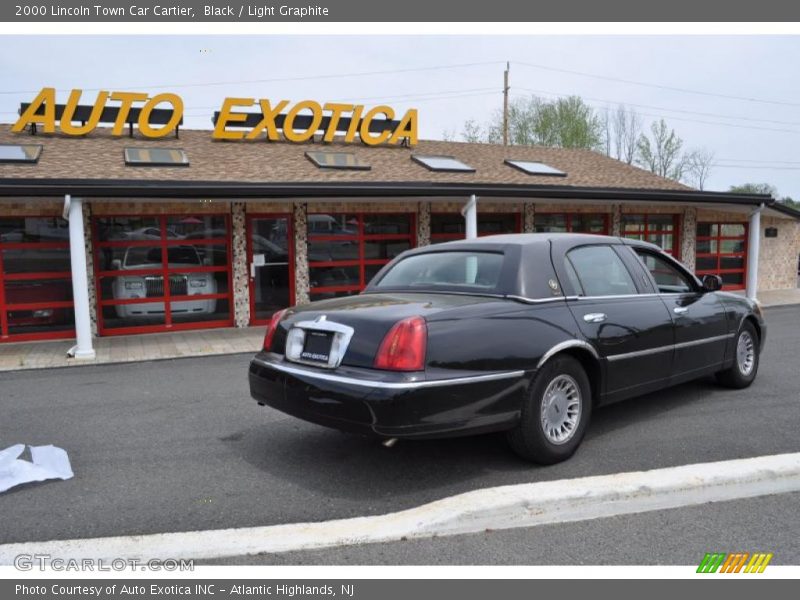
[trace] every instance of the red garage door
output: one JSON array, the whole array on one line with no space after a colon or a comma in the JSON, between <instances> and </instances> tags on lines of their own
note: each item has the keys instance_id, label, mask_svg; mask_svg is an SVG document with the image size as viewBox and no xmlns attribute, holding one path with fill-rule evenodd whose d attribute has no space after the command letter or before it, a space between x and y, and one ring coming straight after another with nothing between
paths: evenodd
<instances>
[{"instance_id":1,"label":"red garage door","mask_svg":"<svg viewBox=\"0 0 800 600\"><path fill-rule=\"evenodd\" d=\"M68 224L60 217L47 216L43 217L0 217L0 341L17 341L74 337L74 326Z\"/></svg>"},{"instance_id":2,"label":"red garage door","mask_svg":"<svg viewBox=\"0 0 800 600\"><path fill-rule=\"evenodd\" d=\"M609 231L609 215L602 213L542 213L536 212L534 218L534 227L536 232L555 232L588 233L602 235L608 235Z\"/></svg>"},{"instance_id":3,"label":"red garage door","mask_svg":"<svg viewBox=\"0 0 800 600\"><path fill-rule=\"evenodd\" d=\"M414 214L353 213L338 213L334 214L308 214L308 253L311 300L315 300L355 294L362 290L377 272L392 259L403 251L413 247L416 240Z\"/></svg>"},{"instance_id":4,"label":"red garage door","mask_svg":"<svg viewBox=\"0 0 800 600\"><path fill-rule=\"evenodd\" d=\"M679 253L679 214L636 214L624 213L622 217L622 232L624 237L646 241L658 245L666 252L676 258L680 258Z\"/></svg>"},{"instance_id":5,"label":"red garage door","mask_svg":"<svg viewBox=\"0 0 800 600\"><path fill-rule=\"evenodd\" d=\"M231 308L232 304L230 234L228 215L143 215L94 217L93 224L96 287L98 300L98 328L101 335L231 326L233 322Z\"/></svg>"},{"instance_id":6,"label":"red garage door","mask_svg":"<svg viewBox=\"0 0 800 600\"><path fill-rule=\"evenodd\" d=\"M721 276L723 283L723 289L730 290L745 289L747 274L746 270L747 244L747 223L698 223L696 241L696 271L698 275L713 274Z\"/></svg>"},{"instance_id":7,"label":"red garage door","mask_svg":"<svg viewBox=\"0 0 800 600\"><path fill-rule=\"evenodd\" d=\"M464 239L466 234L465 218L460 213L431 213L431 244L447 241ZM521 213L482 213L477 214L477 232L479 236L516 233L521 232Z\"/></svg>"}]
</instances>

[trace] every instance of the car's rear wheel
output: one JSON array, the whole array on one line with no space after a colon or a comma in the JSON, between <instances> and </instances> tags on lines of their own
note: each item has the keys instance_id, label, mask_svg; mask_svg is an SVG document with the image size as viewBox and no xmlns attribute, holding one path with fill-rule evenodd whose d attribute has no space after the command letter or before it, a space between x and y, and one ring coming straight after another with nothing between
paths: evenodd
<instances>
[{"instance_id":1,"label":"car's rear wheel","mask_svg":"<svg viewBox=\"0 0 800 600\"><path fill-rule=\"evenodd\" d=\"M508 433L508 440L513 450L522 457L540 464L553 464L567 459L573 454L581 442L590 419L592 410L591 387L588 377L580 362L570 356L562 355L550 360L541 368L532 381L522 409L521 419L517 427Z\"/></svg>"},{"instance_id":2,"label":"car's rear wheel","mask_svg":"<svg viewBox=\"0 0 800 600\"><path fill-rule=\"evenodd\" d=\"M717 381L726 386L739 389L749 387L756 377L759 364L759 339L754 326L749 321L745 321L736 336L734 362L731 367L716 374Z\"/></svg>"}]
</instances>

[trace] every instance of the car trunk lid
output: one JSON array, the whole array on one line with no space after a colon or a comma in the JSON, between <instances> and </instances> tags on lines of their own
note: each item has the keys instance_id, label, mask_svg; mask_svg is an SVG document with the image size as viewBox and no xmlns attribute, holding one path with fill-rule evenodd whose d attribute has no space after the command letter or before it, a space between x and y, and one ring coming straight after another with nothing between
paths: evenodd
<instances>
[{"instance_id":1,"label":"car trunk lid","mask_svg":"<svg viewBox=\"0 0 800 600\"><path fill-rule=\"evenodd\" d=\"M349 332L346 351L340 363L350 366L371 368L381 343L391 328L401 320L414 316L420 316L427 320L440 318L451 309L496 302L497 298L483 296L433 293L370 293L350 297L333 299L293 308L281 322L273 344L273 349L286 349L287 336L292 329L298 326L306 332L308 342L308 355L300 357L298 348L288 350L287 358L324 367L325 348L329 346L339 331Z\"/></svg>"}]
</instances>

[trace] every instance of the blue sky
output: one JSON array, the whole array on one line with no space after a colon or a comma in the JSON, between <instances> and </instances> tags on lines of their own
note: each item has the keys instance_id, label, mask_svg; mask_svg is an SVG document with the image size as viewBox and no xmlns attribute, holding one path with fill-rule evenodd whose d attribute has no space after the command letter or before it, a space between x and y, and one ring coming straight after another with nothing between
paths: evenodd
<instances>
[{"instance_id":1,"label":"blue sky","mask_svg":"<svg viewBox=\"0 0 800 600\"><path fill-rule=\"evenodd\" d=\"M29 101L41 86L57 86L63 99L70 88L156 92L170 89L185 98L187 127L209 129L211 115L226 96L237 96L392 104L396 109L419 108L421 138L441 138L444 131L460 131L465 119L486 120L501 104L503 61L511 61L511 95L529 95L535 89L544 97L578 94L598 108L624 103L641 113L645 123L663 116L685 141L686 148L705 147L714 151L717 161L706 189L722 190L747 180L774 184L782 194L800 198L800 78L796 77L796 66L800 61L800 38L793 36L340 36L5 36L0 37L0 122L13 122L20 101ZM563 72L568 71L684 89L679 91ZM467 67L411 71L419 68L483 62ZM396 71L392 73L355 76L344 75L379 71ZM94 92L87 92L83 102L93 102ZM528 67L521 63L540 65L550 69ZM222 85L185 85L217 82Z\"/></svg>"}]
</instances>

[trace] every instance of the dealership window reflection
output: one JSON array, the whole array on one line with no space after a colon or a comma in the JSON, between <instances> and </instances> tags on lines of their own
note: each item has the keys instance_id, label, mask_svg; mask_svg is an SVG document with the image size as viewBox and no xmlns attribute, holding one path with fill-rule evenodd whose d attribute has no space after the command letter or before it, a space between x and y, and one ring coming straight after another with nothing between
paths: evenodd
<instances>
[{"instance_id":1,"label":"dealership window reflection","mask_svg":"<svg viewBox=\"0 0 800 600\"><path fill-rule=\"evenodd\" d=\"M134 328L138 331L155 331L173 326L189 326L193 324L227 325L230 321L230 295L229 274L230 270L228 221L225 215L177 215L167 216L97 217L94 222L97 238L97 269L102 331Z\"/></svg>"}]
</instances>

